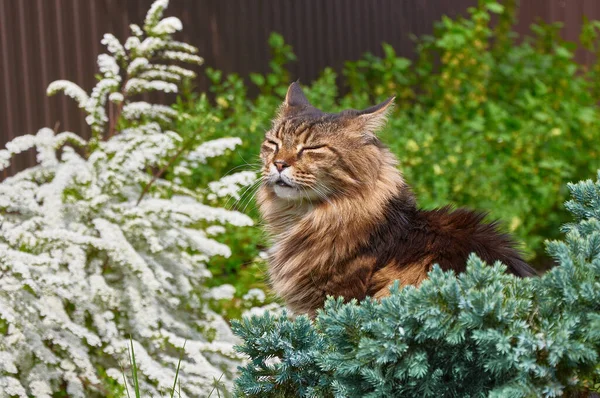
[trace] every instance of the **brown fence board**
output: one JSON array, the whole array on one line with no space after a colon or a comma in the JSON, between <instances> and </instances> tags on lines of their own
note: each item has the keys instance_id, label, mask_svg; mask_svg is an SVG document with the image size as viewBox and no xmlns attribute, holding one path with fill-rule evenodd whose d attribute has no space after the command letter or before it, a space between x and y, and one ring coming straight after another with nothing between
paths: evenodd
<instances>
[{"instance_id":1,"label":"brown fence board","mask_svg":"<svg viewBox=\"0 0 600 398\"><path fill-rule=\"evenodd\" d=\"M393 45L399 55L414 57L414 44L410 36L431 33L434 22L444 15L455 16L475 4L477 0L253 0L172 0L167 15L174 15L183 20L184 32L178 37L198 47L208 66L232 73L267 72L269 56L267 39L271 31L279 31L294 48L299 61L290 67L294 77L306 82L314 79L328 65L339 71L346 60L358 59L366 50L381 55L381 43L385 41ZM89 137L89 131L75 103L64 96L46 99L45 90L50 82L57 79L72 80L89 91L94 84L95 60L98 53L105 50L100 43L103 33L110 32L122 40L127 36L129 23L141 23L152 0L0 0L0 149L9 140L21 134L32 133L45 126L53 127L58 120L62 130L70 130ZM565 21L564 36L571 41L577 39L583 15L600 20L600 0L522 0L517 31L526 32L530 23L539 17L549 22ZM32 153L20 157L8 173L12 173L35 161ZM199 69L198 89L207 90L207 80ZM582 62L592 62L586 53L577 53Z\"/></svg>"}]
</instances>

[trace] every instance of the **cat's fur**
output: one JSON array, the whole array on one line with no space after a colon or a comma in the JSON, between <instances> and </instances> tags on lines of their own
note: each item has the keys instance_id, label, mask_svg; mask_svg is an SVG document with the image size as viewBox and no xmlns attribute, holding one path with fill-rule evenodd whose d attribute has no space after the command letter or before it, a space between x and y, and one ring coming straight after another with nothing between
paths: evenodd
<instances>
[{"instance_id":1,"label":"cat's fur","mask_svg":"<svg viewBox=\"0 0 600 398\"><path fill-rule=\"evenodd\" d=\"M484 214L463 209L453 210L447 207L430 211L418 210L414 196L397 169L397 160L374 134L383 125L393 99L363 111L348 110L337 114L324 113L309 104L297 83L292 83L279 113L261 148L261 157L264 163L262 184L258 196L261 212L274 241L269 253L269 272L273 287L294 313L307 313L312 316L328 295L362 299L368 296L381 297L389 293L389 285L398 279L402 285L418 285L437 262L444 270L464 271L468 255L473 252L489 263L499 260L508 266L508 271L519 276L533 275L533 271L522 259L509 236L497 231L496 225L483 223Z\"/></svg>"}]
</instances>

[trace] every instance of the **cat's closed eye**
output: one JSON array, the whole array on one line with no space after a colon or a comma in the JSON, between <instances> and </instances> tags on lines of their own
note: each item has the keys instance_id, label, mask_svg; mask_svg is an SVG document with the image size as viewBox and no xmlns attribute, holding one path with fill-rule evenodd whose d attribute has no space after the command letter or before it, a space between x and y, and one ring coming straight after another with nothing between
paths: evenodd
<instances>
[{"instance_id":1,"label":"cat's closed eye","mask_svg":"<svg viewBox=\"0 0 600 398\"><path fill-rule=\"evenodd\" d=\"M270 150L276 152L279 150L279 144L272 140L268 139L264 141L262 147L263 150Z\"/></svg>"},{"instance_id":2,"label":"cat's closed eye","mask_svg":"<svg viewBox=\"0 0 600 398\"><path fill-rule=\"evenodd\" d=\"M323 145L318 145L303 147L300 148L298 152L298 156L300 156L306 151L315 151L321 149L328 148L329 146L325 144L321 144Z\"/></svg>"}]
</instances>

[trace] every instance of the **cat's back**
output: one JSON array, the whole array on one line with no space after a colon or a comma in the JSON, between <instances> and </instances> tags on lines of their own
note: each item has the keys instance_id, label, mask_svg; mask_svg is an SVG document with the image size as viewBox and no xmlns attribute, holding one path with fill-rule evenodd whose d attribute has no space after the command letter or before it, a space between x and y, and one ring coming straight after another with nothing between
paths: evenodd
<instances>
[{"instance_id":1,"label":"cat's back","mask_svg":"<svg viewBox=\"0 0 600 398\"><path fill-rule=\"evenodd\" d=\"M399 279L403 284L418 284L425 279L434 264L439 264L442 269L464 272L469 254L474 253L490 264L499 260L508 266L508 271L519 276L529 276L534 274L533 270L522 258L510 236L499 231L497 223L485 223L485 213L462 209L454 209L447 207L427 211L408 206L401 199L389 204L384 222L375 229L370 242L372 255L377 259L373 276L373 285L369 293L376 295L380 288L391 280Z\"/></svg>"}]
</instances>

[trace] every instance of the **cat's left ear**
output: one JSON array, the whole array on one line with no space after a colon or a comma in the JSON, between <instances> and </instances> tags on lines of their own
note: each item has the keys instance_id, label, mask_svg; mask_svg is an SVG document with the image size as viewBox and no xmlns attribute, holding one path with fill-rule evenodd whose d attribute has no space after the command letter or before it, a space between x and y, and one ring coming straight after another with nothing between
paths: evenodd
<instances>
[{"instance_id":1,"label":"cat's left ear","mask_svg":"<svg viewBox=\"0 0 600 398\"><path fill-rule=\"evenodd\" d=\"M287 108L297 108L302 107L311 106L302 89L298 81L293 83L289 86L284 102L284 106Z\"/></svg>"},{"instance_id":2,"label":"cat's left ear","mask_svg":"<svg viewBox=\"0 0 600 398\"><path fill-rule=\"evenodd\" d=\"M356 119L360 124L363 130L374 134L385 126L389 114L393 108L394 104L395 96L392 96L379 104L368 108L359 112Z\"/></svg>"}]
</instances>

